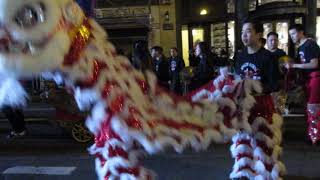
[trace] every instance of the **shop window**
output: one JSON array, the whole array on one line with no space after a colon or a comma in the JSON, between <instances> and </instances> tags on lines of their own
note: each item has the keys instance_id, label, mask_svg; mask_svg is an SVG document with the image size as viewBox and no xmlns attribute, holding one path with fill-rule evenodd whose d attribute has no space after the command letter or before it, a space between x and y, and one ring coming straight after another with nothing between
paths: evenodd
<instances>
[{"instance_id":1,"label":"shop window","mask_svg":"<svg viewBox=\"0 0 320 180\"><path fill-rule=\"evenodd\" d=\"M198 43L204 41L204 29L202 28L193 28L192 31L193 42L193 46L194 46Z\"/></svg>"},{"instance_id":2,"label":"shop window","mask_svg":"<svg viewBox=\"0 0 320 180\"><path fill-rule=\"evenodd\" d=\"M227 5L227 12L230 13L235 13L235 0L228 0L226 1Z\"/></svg>"},{"instance_id":3,"label":"shop window","mask_svg":"<svg viewBox=\"0 0 320 180\"><path fill-rule=\"evenodd\" d=\"M261 5L274 2L292 2L295 0L258 0L259 5Z\"/></svg>"},{"instance_id":4,"label":"shop window","mask_svg":"<svg viewBox=\"0 0 320 180\"><path fill-rule=\"evenodd\" d=\"M210 35L211 33L211 46L214 47L216 53L219 54L222 49L226 50L226 23L219 23L217 24L211 24L210 28L211 28Z\"/></svg>"},{"instance_id":5,"label":"shop window","mask_svg":"<svg viewBox=\"0 0 320 180\"><path fill-rule=\"evenodd\" d=\"M189 66L189 34L188 27L187 25L183 25L182 28L181 34L182 38L182 52L183 58L185 62L185 65L188 66Z\"/></svg>"},{"instance_id":6,"label":"shop window","mask_svg":"<svg viewBox=\"0 0 320 180\"><path fill-rule=\"evenodd\" d=\"M263 26L264 30L263 35L264 38L267 38L267 34L273 31L273 27L272 23L264 23Z\"/></svg>"},{"instance_id":7,"label":"shop window","mask_svg":"<svg viewBox=\"0 0 320 180\"><path fill-rule=\"evenodd\" d=\"M316 29L316 39L319 46L320 44L320 16L317 16Z\"/></svg>"},{"instance_id":8,"label":"shop window","mask_svg":"<svg viewBox=\"0 0 320 180\"><path fill-rule=\"evenodd\" d=\"M249 0L249 11L253 11L257 9L256 8L257 4L256 5L257 1L255 0Z\"/></svg>"},{"instance_id":9,"label":"shop window","mask_svg":"<svg viewBox=\"0 0 320 180\"><path fill-rule=\"evenodd\" d=\"M235 21L229 21L228 24L228 46L229 50L228 48L229 58L231 59L233 58L235 50Z\"/></svg>"},{"instance_id":10,"label":"shop window","mask_svg":"<svg viewBox=\"0 0 320 180\"><path fill-rule=\"evenodd\" d=\"M276 32L278 33L279 37L279 48L284 50L287 54L288 52L288 41L289 39L288 34L289 26L288 28L288 23L286 22L278 22L276 25Z\"/></svg>"}]
</instances>

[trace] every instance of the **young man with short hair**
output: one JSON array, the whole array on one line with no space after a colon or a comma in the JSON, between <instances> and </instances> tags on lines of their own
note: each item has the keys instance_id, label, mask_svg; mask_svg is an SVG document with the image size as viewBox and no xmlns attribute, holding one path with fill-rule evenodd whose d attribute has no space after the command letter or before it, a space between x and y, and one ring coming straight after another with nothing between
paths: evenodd
<instances>
[{"instance_id":1,"label":"young man with short hair","mask_svg":"<svg viewBox=\"0 0 320 180\"><path fill-rule=\"evenodd\" d=\"M299 60L299 63L290 63L286 64L286 69L298 69L303 70L306 81L307 102L308 130L308 134L313 144L316 144L320 139L320 122L319 118L320 114L320 67L319 65L320 49L316 42L312 39L306 38L304 29L301 24L296 24L289 27L289 33L292 40L298 47L297 60Z\"/></svg>"},{"instance_id":2,"label":"young man with short hair","mask_svg":"<svg viewBox=\"0 0 320 180\"><path fill-rule=\"evenodd\" d=\"M285 56L286 54L283 50L278 48L279 43L278 34L279 33L273 32L269 32L267 35L267 46L268 50L272 53L271 54L275 56L278 61L280 59L278 58Z\"/></svg>"},{"instance_id":3,"label":"young man with short hair","mask_svg":"<svg viewBox=\"0 0 320 180\"><path fill-rule=\"evenodd\" d=\"M254 95L256 103L252 109L248 120L252 128L251 132L243 130L233 137L233 144L231 148L232 153L235 160L233 171L230 176L231 179L243 180L256 179L275 180L280 179L285 170L284 166L279 160L281 149L280 145L281 141L281 130L282 118L275 110L272 98L270 93L278 90L279 69L278 64L270 52L263 47L259 41L262 36L263 30L263 26L255 21L247 21L243 24L241 37L245 48L237 54L235 62L236 64L235 69L237 74L243 79L252 79L260 82L263 88L262 93Z\"/></svg>"}]
</instances>

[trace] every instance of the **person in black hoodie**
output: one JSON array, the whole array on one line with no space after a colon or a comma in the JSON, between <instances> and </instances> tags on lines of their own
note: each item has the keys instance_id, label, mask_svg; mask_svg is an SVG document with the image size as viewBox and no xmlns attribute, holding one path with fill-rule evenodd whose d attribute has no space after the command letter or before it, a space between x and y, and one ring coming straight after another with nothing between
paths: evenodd
<instances>
[{"instance_id":1,"label":"person in black hoodie","mask_svg":"<svg viewBox=\"0 0 320 180\"><path fill-rule=\"evenodd\" d=\"M164 55L163 54L163 48L159 46L155 46L151 48L152 65L152 69L153 71L156 75L158 80L158 84L167 89L169 89L169 67L168 62Z\"/></svg>"},{"instance_id":2,"label":"person in black hoodie","mask_svg":"<svg viewBox=\"0 0 320 180\"><path fill-rule=\"evenodd\" d=\"M185 66L184 60L179 56L178 55L178 51L176 47L170 49L170 58L168 59L169 67L170 83L170 87L171 91L176 92L174 93L181 94L182 92L180 78L180 73L181 71Z\"/></svg>"},{"instance_id":3,"label":"person in black hoodie","mask_svg":"<svg viewBox=\"0 0 320 180\"><path fill-rule=\"evenodd\" d=\"M263 47L259 41L263 33L263 28L262 24L252 21L247 21L243 24L241 37L245 48L236 55L236 64L235 69L237 74L245 81L241 82L244 83L243 88L249 82L244 79L250 79L259 81L263 88L262 93L253 94L255 98L255 104L251 109L248 121L252 128L250 132L242 130L235 136L233 138L233 148L231 148L235 161L235 165L233 171L230 176L231 179L253 179L258 176L264 179L280 179L285 170L283 165L278 159L280 155L276 149L280 149L281 138L281 127L282 121L281 116L277 114L271 95L272 92L278 90L279 71L278 64L270 52ZM259 167L255 165L259 163Z\"/></svg>"}]
</instances>

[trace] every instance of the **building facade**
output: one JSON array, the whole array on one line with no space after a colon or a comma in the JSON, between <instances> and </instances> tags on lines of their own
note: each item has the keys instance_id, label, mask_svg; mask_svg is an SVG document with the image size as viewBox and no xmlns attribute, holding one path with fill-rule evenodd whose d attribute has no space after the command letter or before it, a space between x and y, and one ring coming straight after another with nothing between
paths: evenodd
<instances>
[{"instance_id":1,"label":"building facade","mask_svg":"<svg viewBox=\"0 0 320 180\"><path fill-rule=\"evenodd\" d=\"M138 0L134 1L124 0L98 0L95 11L95 15L97 20L107 31L109 35L109 39L119 48L127 52L132 50L132 44L137 40L147 40L149 47L157 45L162 46L167 53L171 47L177 47L176 30L176 9L174 0Z\"/></svg>"}]
</instances>

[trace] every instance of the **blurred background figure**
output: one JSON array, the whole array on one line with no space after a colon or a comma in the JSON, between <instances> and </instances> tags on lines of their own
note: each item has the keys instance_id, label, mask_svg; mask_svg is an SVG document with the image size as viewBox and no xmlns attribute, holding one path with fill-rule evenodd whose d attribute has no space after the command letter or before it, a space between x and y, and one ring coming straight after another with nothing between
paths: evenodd
<instances>
[{"instance_id":1,"label":"blurred background figure","mask_svg":"<svg viewBox=\"0 0 320 180\"><path fill-rule=\"evenodd\" d=\"M261 38L260 37L259 42L261 46L261 47L265 47L266 43L266 39L265 38Z\"/></svg>"},{"instance_id":2,"label":"blurred background figure","mask_svg":"<svg viewBox=\"0 0 320 180\"><path fill-rule=\"evenodd\" d=\"M163 54L163 48L159 46L155 46L151 48L152 65L152 69L153 71L156 75L158 79L158 84L167 89L169 89L169 67L168 62L164 55Z\"/></svg>"},{"instance_id":3,"label":"blurred background figure","mask_svg":"<svg viewBox=\"0 0 320 180\"><path fill-rule=\"evenodd\" d=\"M169 66L170 85L170 90L176 93L181 95L182 93L181 82L180 75L181 69L182 71L185 66L184 59L183 61L182 57L178 56L178 49L175 47L170 49L170 56L168 60Z\"/></svg>"},{"instance_id":4,"label":"blurred background figure","mask_svg":"<svg viewBox=\"0 0 320 180\"><path fill-rule=\"evenodd\" d=\"M194 72L193 83L192 81L193 87L191 88L195 89L200 87L208 82L213 78L214 74L214 66L210 50L206 42L200 42L196 45L195 52L195 56L198 58L199 62Z\"/></svg>"},{"instance_id":5,"label":"blurred background figure","mask_svg":"<svg viewBox=\"0 0 320 180\"><path fill-rule=\"evenodd\" d=\"M151 57L148 50L147 43L146 41L138 40L140 41L136 41L134 44L132 55L130 59L131 62L134 67L138 70L144 71L148 69L152 70L151 69Z\"/></svg>"}]
</instances>

